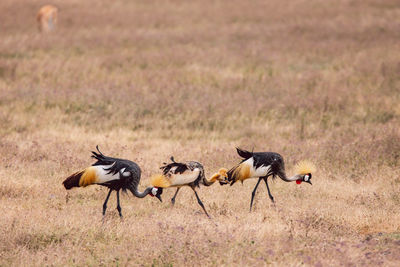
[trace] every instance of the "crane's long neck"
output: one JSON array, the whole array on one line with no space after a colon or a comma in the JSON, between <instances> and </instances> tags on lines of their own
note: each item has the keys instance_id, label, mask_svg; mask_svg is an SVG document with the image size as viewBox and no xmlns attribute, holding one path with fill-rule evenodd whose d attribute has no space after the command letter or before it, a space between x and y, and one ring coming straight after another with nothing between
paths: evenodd
<instances>
[{"instance_id":1,"label":"crane's long neck","mask_svg":"<svg viewBox=\"0 0 400 267\"><path fill-rule=\"evenodd\" d=\"M300 179L302 178L298 175L295 175L291 177L287 177L285 171L280 171L279 173L278 171L278 175L283 181L288 182L292 182Z\"/></svg>"},{"instance_id":2,"label":"crane's long neck","mask_svg":"<svg viewBox=\"0 0 400 267\"><path fill-rule=\"evenodd\" d=\"M131 184L130 183L129 189L133 194L135 196L139 198L143 198L149 194L151 192L152 188L153 187L148 187L142 192L138 191L138 187L139 179L134 179Z\"/></svg>"},{"instance_id":3,"label":"crane's long neck","mask_svg":"<svg viewBox=\"0 0 400 267\"><path fill-rule=\"evenodd\" d=\"M136 189L130 189L130 190L134 195L135 196L139 198L143 198L149 194L151 192L152 188L153 187L147 187L143 192L139 192L136 187Z\"/></svg>"},{"instance_id":4,"label":"crane's long neck","mask_svg":"<svg viewBox=\"0 0 400 267\"><path fill-rule=\"evenodd\" d=\"M216 182L218 177L221 176L217 173L216 173L209 179L208 179L204 177L203 178L203 184L206 186L210 186Z\"/></svg>"}]
</instances>

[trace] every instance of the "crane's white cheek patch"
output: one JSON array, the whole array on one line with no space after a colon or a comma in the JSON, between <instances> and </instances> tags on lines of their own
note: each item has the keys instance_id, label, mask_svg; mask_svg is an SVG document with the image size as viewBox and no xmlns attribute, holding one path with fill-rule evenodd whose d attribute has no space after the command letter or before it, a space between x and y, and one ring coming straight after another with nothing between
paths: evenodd
<instances>
[{"instance_id":1,"label":"crane's white cheek patch","mask_svg":"<svg viewBox=\"0 0 400 267\"><path fill-rule=\"evenodd\" d=\"M306 183L309 179L309 176L307 175L305 175L304 180Z\"/></svg>"},{"instance_id":2,"label":"crane's white cheek patch","mask_svg":"<svg viewBox=\"0 0 400 267\"><path fill-rule=\"evenodd\" d=\"M157 195L158 188L157 190L157 188L153 188L151 192L153 196L154 194L154 196Z\"/></svg>"}]
</instances>

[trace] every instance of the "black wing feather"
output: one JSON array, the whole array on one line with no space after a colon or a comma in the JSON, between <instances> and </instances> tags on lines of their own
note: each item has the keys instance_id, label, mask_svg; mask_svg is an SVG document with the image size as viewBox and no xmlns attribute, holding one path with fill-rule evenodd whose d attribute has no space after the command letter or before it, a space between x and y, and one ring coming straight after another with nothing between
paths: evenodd
<instances>
[{"instance_id":1,"label":"black wing feather","mask_svg":"<svg viewBox=\"0 0 400 267\"><path fill-rule=\"evenodd\" d=\"M172 169L170 168L176 167L175 171L173 172L176 174L180 174L188 170L188 166L184 163L180 163L175 161L173 156L171 156L170 160L171 158L172 163L166 164L168 163L164 163L165 165L159 168L163 170L163 174L165 175Z\"/></svg>"},{"instance_id":2,"label":"black wing feather","mask_svg":"<svg viewBox=\"0 0 400 267\"><path fill-rule=\"evenodd\" d=\"M139 178L141 173L140 169L137 164L129 160L122 159L109 157L104 155L99 149L97 145L96 147L98 153L92 151L92 157L96 159L97 161L91 166L102 165L113 165L108 168L104 169L109 172L107 173L110 174L117 174L121 169L125 168L125 171L129 171L139 175Z\"/></svg>"},{"instance_id":3,"label":"black wing feather","mask_svg":"<svg viewBox=\"0 0 400 267\"><path fill-rule=\"evenodd\" d=\"M284 162L282 157L280 154L273 152L259 152L257 153L253 153L254 163L254 167L258 168L262 166L271 166L270 171L267 176L271 175L275 176L277 174L281 171L285 170Z\"/></svg>"},{"instance_id":4,"label":"black wing feather","mask_svg":"<svg viewBox=\"0 0 400 267\"><path fill-rule=\"evenodd\" d=\"M254 168L258 168L262 166L269 166L270 164L271 168L270 171L267 176L272 175L274 176L283 171L284 173L285 169L284 162L282 157L279 153L271 152L251 152L238 148L237 149L237 153L243 158L242 162L252 157L253 157L254 161Z\"/></svg>"}]
</instances>

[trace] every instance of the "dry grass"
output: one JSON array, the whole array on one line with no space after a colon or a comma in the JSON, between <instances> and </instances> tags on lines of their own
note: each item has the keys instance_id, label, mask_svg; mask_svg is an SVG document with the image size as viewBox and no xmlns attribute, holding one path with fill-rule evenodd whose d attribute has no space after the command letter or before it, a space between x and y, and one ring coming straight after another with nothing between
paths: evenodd
<instances>
[{"instance_id":1,"label":"dry grass","mask_svg":"<svg viewBox=\"0 0 400 267\"><path fill-rule=\"evenodd\" d=\"M51 1L60 9L58 30L52 35L39 35L35 23L35 14L44 1L2 0L0 4L2 14L0 32L0 233L0 265L163 265L281 265L285 266L374 265L397 266L400 262L400 71L400 4L391 0L290 1L179 1L126 1ZM165 190L163 204L152 198L122 197L123 221L118 218L113 195L105 224L101 224L101 206L106 194L106 188L94 187L70 191L68 203L61 182L69 174L91 163L89 152L97 143L106 154L132 159L143 168L141 189L148 185L150 176L172 154L178 160L198 160L204 164L209 175L220 167L232 167L238 160L234 146L280 152L285 158L289 171L296 161L307 158L315 161L319 170L313 177L313 186L275 182L271 189L277 203L273 207L266 194L266 188L261 186L256 197L254 213L248 212L251 191L256 181L246 181L242 186L201 188L199 193L213 219L206 219L190 190L182 190L173 209L168 202L174 190Z\"/></svg>"}]
</instances>

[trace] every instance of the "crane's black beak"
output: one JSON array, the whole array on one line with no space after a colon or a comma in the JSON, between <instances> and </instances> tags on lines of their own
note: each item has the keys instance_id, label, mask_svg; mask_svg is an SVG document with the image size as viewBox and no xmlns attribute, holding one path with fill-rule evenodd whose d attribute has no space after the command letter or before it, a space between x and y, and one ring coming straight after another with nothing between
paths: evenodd
<instances>
[{"instance_id":1,"label":"crane's black beak","mask_svg":"<svg viewBox=\"0 0 400 267\"><path fill-rule=\"evenodd\" d=\"M306 182L309 183L311 186L312 184L310 179L309 181Z\"/></svg>"},{"instance_id":2,"label":"crane's black beak","mask_svg":"<svg viewBox=\"0 0 400 267\"><path fill-rule=\"evenodd\" d=\"M153 187L149 193L152 197L155 197L159 199L160 201L161 202L162 202L162 198L161 197L163 190L163 188Z\"/></svg>"},{"instance_id":3,"label":"crane's black beak","mask_svg":"<svg viewBox=\"0 0 400 267\"><path fill-rule=\"evenodd\" d=\"M162 201L161 195L163 192L163 188L158 188L158 191L156 196L160 201L161 203Z\"/></svg>"},{"instance_id":4,"label":"crane's black beak","mask_svg":"<svg viewBox=\"0 0 400 267\"><path fill-rule=\"evenodd\" d=\"M226 177L224 180L220 180L219 183L221 186L228 184L229 182Z\"/></svg>"}]
</instances>

